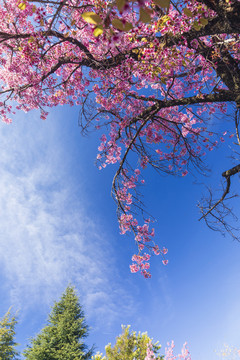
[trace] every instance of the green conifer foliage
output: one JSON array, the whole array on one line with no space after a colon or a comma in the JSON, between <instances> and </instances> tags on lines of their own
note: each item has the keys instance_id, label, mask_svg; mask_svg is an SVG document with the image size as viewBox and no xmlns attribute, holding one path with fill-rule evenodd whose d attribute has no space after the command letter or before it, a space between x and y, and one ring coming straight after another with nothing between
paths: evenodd
<instances>
[{"instance_id":1,"label":"green conifer foliage","mask_svg":"<svg viewBox=\"0 0 240 360\"><path fill-rule=\"evenodd\" d=\"M18 354L18 353L15 348L18 344L15 341L15 326L17 322L16 317L17 316L12 316L10 311L10 309L0 321L0 359L3 360L9 360L16 359Z\"/></svg>"},{"instance_id":2,"label":"green conifer foliage","mask_svg":"<svg viewBox=\"0 0 240 360\"><path fill-rule=\"evenodd\" d=\"M69 286L63 294L59 302L55 303L49 316L48 323L37 336L36 338L31 339L31 344L24 352L25 360L86 360L91 358L93 350L91 347L90 351L87 346L83 343L88 334L88 327L86 324L84 314L77 295L76 294L74 288Z\"/></svg>"},{"instance_id":3,"label":"green conifer foliage","mask_svg":"<svg viewBox=\"0 0 240 360\"><path fill-rule=\"evenodd\" d=\"M121 336L120 334L116 339L116 343L113 347L110 343L105 347L106 355L104 356L99 353L94 356L92 360L144 360L146 356L147 352L147 347L150 342L152 343L153 350L157 360L163 360L162 356L158 355L158 352L161 347L158 343L153 343L152 341L146 333L138 333L138 334L134 331L130 331L130 326L124 327L123 325L122 329L123 329Z\"/></svg>"}]
</instances>

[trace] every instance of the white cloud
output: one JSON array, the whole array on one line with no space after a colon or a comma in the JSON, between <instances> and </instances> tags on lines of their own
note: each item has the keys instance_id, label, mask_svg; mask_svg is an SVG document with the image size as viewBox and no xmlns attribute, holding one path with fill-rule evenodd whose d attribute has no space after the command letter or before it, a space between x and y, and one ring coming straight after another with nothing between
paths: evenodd
<instances>
[{"instance_id":1,"label":"white cloud","mask_svg":"<svg viewBox=\"0 0 240 360\"><path fill-rule=\"evenodd\" d=\"M65 286L70 282L76 285L90 316L99 317L99 321L105 318L105 323L110 322L121 312L130 312L133 308L133 301L127 294L123 287L116 281L117 274L110 244L100 225L89 218L84 209L84 199L78 189L76 200L74 187L71 181L71 174L67 174L63 159L66 158L63 147L57 139L56 133L57 129L56 125L46 125L38 124L33 118L31 126L27 126L26 122L20 119L17 124L7 126L1 123L0 150L0 256L1 267L3 271L2 278L7 279L10 291L10 301L23 312L37 304L50 305L54 299L58 298Z\"/></svg>"}]
</instances>

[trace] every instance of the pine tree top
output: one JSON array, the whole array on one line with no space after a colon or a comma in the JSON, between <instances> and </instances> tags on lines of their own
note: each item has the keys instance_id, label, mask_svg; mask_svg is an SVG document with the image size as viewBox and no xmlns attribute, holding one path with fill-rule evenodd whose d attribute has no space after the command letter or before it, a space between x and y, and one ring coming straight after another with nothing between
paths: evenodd
<instances>
[{"instance_id":1,"label":"pine tree top","mask_svg":"<svg viewBox=\"0 0 240 360\"><path fill-rule=\"evenodd\" d=\"M10 308L1 320L0 318L0 359L3 360L9 360L16 359L18 354L17 350L14 348L18 345L15 341L15 325L17 324L17 320L16 315L11 315L11 310Z\"/></svg>"},{"instance_id":2,"label":"pine tree top","mask_svg":"<svg viewBox=\"0 0 240 360\"><path fill-rule=\"evenodd\" d=\"M92 355L93 349L88 350L88 348L83 341L88 335L88 327L86 323L84 314L74 287L68 286L58 302L55 303L49 316L47 324L37 336L36 338L31 340L31 344L24 353L26 360L77 360L90 359Z\"/></svg>"}]
</instances>

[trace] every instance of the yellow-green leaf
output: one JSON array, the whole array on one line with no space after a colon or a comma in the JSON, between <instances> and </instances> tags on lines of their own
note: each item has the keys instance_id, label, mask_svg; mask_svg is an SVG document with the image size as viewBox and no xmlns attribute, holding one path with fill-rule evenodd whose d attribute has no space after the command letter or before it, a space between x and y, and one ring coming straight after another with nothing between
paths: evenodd
<instances>
[{"instance_id":1,"label":"yellow-green leaf","mask_svg":"<svg viewBox=\"0 0 240 360\"><path fill-rule=\"evenodd\" d=\"M86 12L82 14L82 18L87 22L91 24L97 25L101 23L102 21L101 17L95 13L93 12Z\"/></svg>"},{"instance_id":2,"label":"yellow-green leaf","mask_svg":"<svg viewBox=\"0 0 240 360\"><path fill-rule=\"evenodd\" d=\"M163 25L169 20L170 20L169 16L168 15L164 15L161 19L161 24Z\"/></svg>"},{"instance_id":3,"label":"yellow-green leaf","mask_svg":"<svg viewBox=\"0 0 240 360\"><path fill-rule=\"evenodd\" d=\"M95 28L93 33L95 37L96 37L100 36L103 32L103 26L100 25Z\"/></svg>"},{"instance_id":4,"label":"yellow-green leaf","mask_svg":"<svg viewBox=\"0 0 240 360\"><path fill-rule=\"evenodd\" d=\"M200 18L200 20L199 20L202 25L205 26L208 24L208 20L204 18Z\"/></svg>"},{"instance_id":5,"label":"yellow-green leaf","mask_svg":"<svg viewBox=\"0 0 240 360\"><path fill-rule=\"evenodd\" d=\"M119 11L121 11L125 5L126 1L127 0L116 0L116 4Z\"/></svg>"},{"instance_id":6,"label":"yellow-green leaf","mask_svg":"<svg viewBox=\"0 0 240 360\"><path fill-rule=\"evenodd\" d=\"M26 3L23 3L23 2L19 4L18 7L20 10L25 10L26 6Z\"/></svg>"},{"instance_id":7,"label":"yellow-green leaf","mask_svg":"<svg viewBox=\"0 0 240 360\"><path fill-rule=\"evenodd\" d=\"M141 8L140 9L140 21L141 21L145 23L146 23L146 24L151 22L151 17L147 11L145 9Z\"/></svg>"},{"instance_id":8,"label":"yellow-green leaf","mask_svg":"<svg viewBox=\"0 0 240 360\"><path fill-rule=\"evenodd\" d=\"M124 30L124 26L122 22L122 21L117 18L116 18L112 20L112 25L117 29L122 31Z\"/></svg>"},{"instance_id":9,"label":"yellow-green leaf","mask_svg":"<svg viewBox=\"0 0 240 360\"><path fill-rule=\"evenodd\" d=\"M124 31L126 31L126 32L131 30L132 28L133 30L133 25L131 23L127 22L124 24Z\"/></svg>"},{"instance_id":10,"label":"yellow-green leaf","mask_svg":"<svg viewBox=\"0 0 240 360\"><path fill-rule=\"evenodd\" d=\"M168 9L170 5L170 0L153 0L153 2L157 5L162 8L166 8Z\"/></svg>"},{"instance_id":11,"label":"yellow-green leaf","mask_svg":"<svg viewBox=\"0 0 240 360\"><path fill-rule=\"evenodd\" d=\"M31 35L28 41L28 43L31 43L35 41L35 38L32 36Z\"/></svg>"},{"instance_id":12,"label":"yellow-green leaf","mask_svg":"<svg viewBox=\"0 0 240 360\"><path fill-rule=\"evenodd\" d=\"M201 28L201 27L196 20L195 22L194 20L193 26L195 30L199 31Z\"/></svg>"},{"instance_id":13,"label":"yellow-green leaf","mask_svg":"<svg viewBox=\"0 0 240 360\"><path fill-rule=\"evenodd\" d=\"M183 8L185 9L183 11L185 15L189 17L193 17L193 14L191 10L187 8Z\"/></svg>"},{"instance_id":14,"label":"yellow-green leaf","mask_svg":"<svg viewBox=\"0 0 240 360\"><path fill-rule=\"evenodd\" d=\"M197 12L200 14L203 14L204 12L201 7L200 10L199 8Z\"/></svg>"}]
</instances>

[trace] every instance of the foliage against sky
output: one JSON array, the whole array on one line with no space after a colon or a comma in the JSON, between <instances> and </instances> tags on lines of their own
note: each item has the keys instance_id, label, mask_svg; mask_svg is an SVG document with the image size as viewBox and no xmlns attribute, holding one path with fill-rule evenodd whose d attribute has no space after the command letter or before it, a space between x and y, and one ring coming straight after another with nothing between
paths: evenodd
<instances>
[{"instance_id":1,"label":"foliage against sky","mask_svg":"<svg viewBox=\"0 0 240 360\"><path fill-rule=\"evenodd\" d=\"M122 334L117 337L114 345L109 344L105 347L106 357L99 353L94 356L94 360L134 360L136 359L141 360L145 360L147 353L148 346L152 341L146 333L137 333L130 330L130 326L122 327ZM158 343L152 344L154 356L157 355L161 346L158 345ZM160 355L155 358L159 360L163 358Z\"/></svg>"},{"instance_id":2,"label":"foliage against sky","mask_svg":"<svg viewBox=\"0 0 240 360\"><path fill-rule=\"evenodd\" d=\"M84 341L88 334L88 327L85 322L85 318L78 298L74 290L74 288L69 286L62 295L61 299L55 303L49 316L48 323L36 337L31 339L31 345L24 351L24 355L27 360L41 360L45 359L54 360L71 360L75 359L84 360L91 359L93 349L89 350Z\"/></svg>"},{"instance_id":3,"label":"foliage against sky","mask_svg":"<svg viewBox=\"0 0 240 360\"><path fill-rule=\"evenodd\" d=\"M15 340L16 335L15 328L17 322L16 317L15 315L12 315L10 310L9 310L0 321L0 359L3 360L12 360L17 359L18 355L18 351L16 350L16 346L18 345Z\"/></svg>"}]
</instances>

